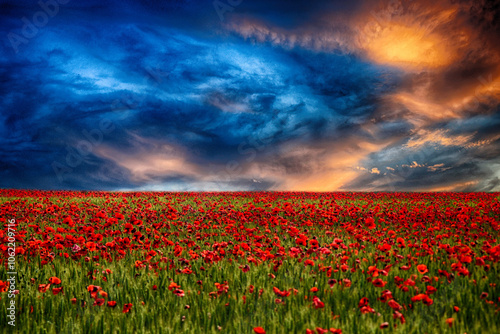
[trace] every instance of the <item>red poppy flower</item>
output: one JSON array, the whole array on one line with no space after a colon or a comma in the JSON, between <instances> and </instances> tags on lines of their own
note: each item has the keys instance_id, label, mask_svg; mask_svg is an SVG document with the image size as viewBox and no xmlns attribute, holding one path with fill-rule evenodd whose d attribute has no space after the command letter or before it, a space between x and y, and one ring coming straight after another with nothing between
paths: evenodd
<instances>
[{"instance_id":1,"label":"red poppy flower","mask_svg":"<svg viewBox=\"0 0 500 334\"><path fill-rule=\"evenodd\" d=\"M452 327L454 320L454 318L449 318L444 321L449 325L447 326Z\"/></svg>"},{"instance_id":2,"label":"red poppy flower","mask_svg":"<svg viewBox=\"0 0 500 334\"><path fill-rule=\"evenodd\" d=\"M55 285L61 284L61 280L57 277L50 277L49 279L49 283Z\"/></svg>"},{"instance_id":3,"label":"red poppy flower","mask_svg":"<svg viewBox=\"0 0 500 334\"><path fill-rule=\"evenodd\" d=\"M58 287L60 288L53 288L52 291L53 295L56 295L60 293L61 292L63 292L63 287Z\"/></svg>"},{"instance_id":4,"label":"red poppy flower","mask_svg":"<svg viewBox=\"0 0 500 334\"><path fill-rule=\"evenodd\" d=\"M108 307L110 307L114 308L117 304L117 302L115 301L108 301L107 304Z\"/></svg>"},{"instance_id":5,"label":"red poppy flower","mask_svg":"<svg viewBox=\"0 0 500 334\"><path fill-rule=\"evenodd\" d=\"M324 308L325 304L316 296L314 296L313 301L313 305L316 309L323 308Z\"/></svg>"},{"instance_id":6,"label":"red poppy flower","mask_svg":"<svg viewBox=\"0 0 500 334\"><path fill-rule=\"evenodd\" d=\"M63 222L64 224L68 224L70 226L74 226L74 222L73 222L71 217L67 216L69 217L64 218Z\"/></svg>"},{"instance_id":7,"label":"red poppy flower","mask_svg":"<svg viewBox=\"0 0 500 334\"><path fill-rule=\"evenodd\" d=\"M428 295L424 294L419 294L411 298L411 301L414 302L421 301L426 305L432 305L433 303L433 301Z\"/></svg>"},{"instance_id":8,"label":"red poppy flower","mask_svg":"<svg viewBox=\"0 0 500 334\"><path fill-rule=\"evenodd\" d=\"M310 292L315 293L319 290L317 287L314 287L310 289Z\"/></svg>"},{"instance_id":9,"label":"red poppy flower","mask_svg":"<svg viewBox=\"0 0 500 334\"><path fill-rule=\"evenodd\" d=\"M101 306L105 303L105 299L101 298L96 298L94 301L93 306Z\"/></svg>"},{"instance_id":10,"label":"red poppy flower","mask_svg":"<svg viewBox=\"0 0 500 334\"><path fill-rule=\"evenodd\" d=\"M342 334L342 330L340 329L330 328L329 331L334 334Z\"/></svg>"},{"instance_id":11,"label":"red poppy flower","mask_svg":"<svg viewBox=\"0 0 500 334\"><path fill-rule=\"evenodd\" d=\"M391 250L392 246L386 243L383 244L376 247L382 252L389 252L387 251Z\"/></svg>"},{"instance_id":12,"label":"red poppy flower","mask_svg":"<svg viewBox=\"0 0 500 334\"><path fill-rule=\"evenodd\" d=\"M102 289L100 288L102 287L94 285L90 285L87 287L87 291L91 293L93 292L97 292Z\"/></svg>"},{"instance_id":13,"label":"red poppy flower","mask_svg":"<svg viewBox=\"0 0 500 334\"><path fill-rule=\"evenodd\" d=\"M460 310L460 308L456 306L453 307L454 311L455 312L459 312Z\"/></svg>"},{"instance_id":14,"label":"red poppy flower","mask_svg":"<svg viewBox=\"0 0 500 334\"><path fill-rule=\"evenodd\" d=\"M376 266L369 266L368 269L368 273L372 275L374 277L380 276L379 275L379 271Z\"/></svg>"},{"instance_id":15,"label":"red poppy flower","mask_svg":"<svg viewBox=\"0 0 500 334\"><path fill-rule=\"evenodd\" d=\"M99 286L94 285L89 285L87 288L87 290L90 294L92 299L93 298L97 298L98 292L103 289Z\"/></svg>"},{"instance_id":16,"label":"red poppy flower","mask_svg":"<svg viewBox=\"0 0 500 334\"><path fill-rule=\"evenodd\" d=\"M311 239L309 242L310 246L313 248L318 248L319 246L319 244L317 240L315 239Z\"/></svg>"},{"instance_id":17,"label":"red poppy flower","mask_svg":"<svg viewBox=\"0 0 500 334\"><path fill-rule=\"evenodd\" d=\"M399 319L402 325L403 324L406 322L405 318L402 313L401 313L398 311L394 311L393 316L394 319Z\"/></svg>"},{"instance_id":18,"label":"red poppy flower","mask_svg":"<svg viewBox=\"0 0 500 334\"><path fill-rule=\"evenodd\" d=\"M365 225L368 229L372 229L376 228L376 224L374 223L374 219L370 217L368 219L367 217L365 221Z\"/></svg>"},{"instance_id":19,"label":"red poppy flower","mask_svg":"<svg viewBox=\"0 0 500 334\"><path fill-rule=\"evenodd\" d=\"M358 304L358 308L361 308L365 306L369 305L369 301L368 298L364 297L362 298L361 298Z\"/></svg>"},{"instance_id":20,"label":"red poppy flower","mask_svg":"<svg viewBox=\"0 0 500 334\"><path fill-rule=\"evenodd\" d=\"M430 295L436 292L438 290L435 287L431 286L427 286L426 289L426 294Z\"/></svg>"},{"instance_id":21,"label":"red poppy flower","mask_svg":"<svg viewBox=\"0 0 500 334\"><path fill-rule=\"evenodd\" d=\"M360 312L363 314L371 313L375 313L375 310L368 305L367 305L365 306L364 306L360 308Z\"/></svg>"},{"instance_id":22,"label":"red poppy flower","mask_svg":"<svg viewBox=\"0 0 500 334\"><path fill-rule=\"evenodd\" d=\"M38 288L38 291L42 293L48 292L47 291L50 287L52 285L48 284L40 284Z\"/></svg>"},{"instance_id":23,"label":"red poppy flower","mask_svg":"<svg viewBox=\"0 0 500 334\"><path fill-rule=\"evenodd\" d=\"M267 332L261 327L254 327L253 330L256 334L264 334Z\"/></svg>"},{"instance_id":24,"label":"red poppy flower","mask_svg":"<svg viewBox=\"0 0 500 334\"><path fill-rule=\"evenodd\" d=\"M404 285L409 286L415 286L416 282L415 284L415 281L410 278L409 278L403 282Z\"/></svg>"},{"instance_id":25,"label":"red poppy flower","mask_svg":"<svg viewBox=\"0 0 500 334\"><path fill-rule=\"evenodd\" d=\"M0 292L7 292L10 285L10 282L9 281L5 281L5 282L0 280Z\"/></svg>"},{"instance_id":26,"label":"red poppy flower","mask_svg":"<svg viewBox=\"0 0 500 334\"><path fill-rule=\"evenodd\" d=\"M388 282L381 280L383 279L378 278L374 280L373 279L372 284L376 287L384 287L387 283Z\"/></svg>"},{"instance_id":27,"label":"red poppy flower","mask_svg":"<svg viewBox=\"0 0 500 334\"><path fill-rule=\"evenodd\" d=\"M281 291L279 289L275 287L273 287L273 290L276 295L280 297L288 297L290 295L290 291L285 291L287 290Z\"/></svg>"},{"instance_id":28,"label":"red poppy flower","mask_svg":"<svg viewBox=\"0 0 500 334\"><path fill-rule=\"evenodd\" d=\"M185 295L184 291L180 289L176 289L172 292L176 295L180 297L184 297Z\"/></svg>"},{"instance_id":29,"label":"red poppy flower","mask_svg":"<svg viewBox=\"0 0 500 334\"><path fill-rule=\"evenodd\" d=\"M428 272L428 269L426 265L422 264L418 265L417 264L417 269L420 274L424 274Z\"/></svg>"},{"instance_id":30,"label":"red poppy flower","mask_svg":"<svg viewBox=\"0 0 500 334\"><path fill-rule=\"evenodd\" d=\"M181 286L175 283L176 282L171 282L169 286L168 287L168 288L171 292L172 290L180 288Z\"/></svg>"},{"instance_id":31,"label":"red poppy flower","mask_svg":"<svg viewBox=\"0 0 500 334\"><path fill-rule=\"evenodd\" d=\"M424 304L428 306L432 305L433 303L433 299L432 299L428 297L427 297L422 300L423 304Z\"/></svg>"},{"instance_id":32,"label":"red poppy flower","mask_svg":"<svg viewBox=\"0 0 500 334\"><path fill-rule=\"evenodd\" d=\"M387 322L385 322L381 324L380 327L382 329L388 328L389 327L389 323Z\"/></svg>"},{"instance_id":33,"label":"red poppy flower","mask_svg":"<svg viewBox=\"0 0 500 334\"><path fill-rule=\"evenodd\" d=\"M308 259L304 261L304 265L309 266L307 265L312 266L316 265L315 264L314 261L313 261L309 259Z\"/></svg>"},{"instance_id":34,"label":"red poppy flower","mask_svg":"<svg viewBox=\"0 0 500 334\"><path fill-rule=\"evenodd\" d=\"M388 304L388 306L392 308L392 309L396 311L400 311L402 308L402 306L393 299L389 300L387 304Z\"/></svg>"},{"instance_id":35,"label":"red poppy flower","mask_svg":"<svg viewBox=\"0 0 500 334\"><path fill-rule=\"evenodd\" d=\"M128 303L124 305L122 313L128 313L131 309L133 305L132 303Z\"/></svg>"},{"instance_id":36,"label":"red poppy flower","mask_svg":"<svg viewBox=\"0 0 500 334\"><path fill-rule=\"evenodd\" d=\"M382 293L381 297L378 299L384 303L388 301L389 300L393 299L393 296L391 291L389 290L383 290Z\"/></svg>"},{"instance_id":37,"label":"red poppy flower","mask_svg":"<svg viewBox=\"0 0 500 334\"><path fill-rule=\"evenodd\" d=\"M180 271L184 274L188 274L188 275L193 273L193 271L191 269L187 268L184 269Z\"/></svg>"},{"instance_id":38,"label":"red poppy flower","mask_svg":"<svg viewBox=\"0 0 500 334\"><path fill-rule=\"evenodd\" d=\"M396 241L397 242L399 247L401 248L405 247L405 240L403 239L404 238L398 237Z\"/></svg>"},{"instance_id":39,"label":"red poppy flower","mask_svg":"<svg viewBox=\"0 0 500 334\"><path fill-rule=\"evenodd\" d=\"M424 275L421 280L423 282L427 283L432 282L431 278L429 276L425 275Z\"/></svg>"}]
</instances>

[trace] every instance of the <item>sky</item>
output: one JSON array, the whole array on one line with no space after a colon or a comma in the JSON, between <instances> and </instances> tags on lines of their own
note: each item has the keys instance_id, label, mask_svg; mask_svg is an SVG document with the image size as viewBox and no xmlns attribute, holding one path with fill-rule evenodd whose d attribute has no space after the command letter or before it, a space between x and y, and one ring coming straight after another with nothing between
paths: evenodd
<instances>
[{"instance_id":1,"label":"sky","mask_svg":"<svg viewBox=\"0 0 500 334\"><path fill-rule=\"evenodd\" d=\"M141 191L285 190L296 191L500 191L500 6L497 1L481 0L324 1L218 0L135 1L95 0L0 0L0 188Z\"/></svg>"}]
</instances>

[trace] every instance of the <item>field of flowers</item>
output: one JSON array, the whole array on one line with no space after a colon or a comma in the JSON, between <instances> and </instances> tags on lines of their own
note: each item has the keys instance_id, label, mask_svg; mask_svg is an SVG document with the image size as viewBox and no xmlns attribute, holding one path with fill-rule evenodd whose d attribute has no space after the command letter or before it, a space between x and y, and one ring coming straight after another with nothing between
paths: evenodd
<instances>
[{"instance_id":1,"label":"field of flowers","mask_svg":"<svg viewBox=\"0 0 500 334\"><path fill-rule=\"evenodd\" d=\"M498 193L311 193L285 192L171 193L46 192L36 191L0 190L0 254L0 327L3 332L36 333L316 333L500 333L500 205ZM9 272L16 272L15 280L8 281ZM8 313L13 300L16 310Z\"/></svg>"}]
</instances>

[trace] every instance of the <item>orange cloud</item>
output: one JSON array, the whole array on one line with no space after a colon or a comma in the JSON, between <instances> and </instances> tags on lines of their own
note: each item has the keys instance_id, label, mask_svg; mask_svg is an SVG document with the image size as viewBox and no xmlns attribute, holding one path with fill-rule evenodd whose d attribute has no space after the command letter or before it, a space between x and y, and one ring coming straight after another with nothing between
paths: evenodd
<instances>
[{"instance_id":1,"label":"orange cloud","mask_svg":"<svg viewBox=\"0 0 500 334\"><path fill-rule=\"evenodd\" d=\"M490 138L473 142L469 143L464 147L468 148L474 148L483 146L488 145L500 139L500 135L495 135Z\"/></svg>"},{"instance_id":2,"label":"orange cloud","mask_svg":"<svg viewBox=\"0 0 500 334\"><path fill-rule=\"evenodd\" d=\"M368 58L378 63L406 68L411 67L419 68L426 67L432 68L445 66L453 62L456 57L456 50L443 42L444 38L437 33L429 32L425 29L418 26L410 26L398 23L388 23L387 26L371 34L363 36L361 46L366 50Z\"/></svg>"},{"instance_id":3,"label":"orange cloud","mask_svg":"<svg viewBox=\"0 0 500 334\"><path fill-rule=\"evenodd\" d=\"M494 77L491 73L486 78L482 76L478 76L475 81L460 92L459 92L450 98L448 105L456 110L471 111L477 108L480 103L495 104L500 100L500 76L496 72ZM495 72L499 71L495 69Z\"/></svg>"},{"instance_id":4,"label":"orange cloud","mask_svg":"<svg viewBox=\"0 0 500 334\"><path fill-rule=\"evenodd\" d=\"M403 118L413 125L417 129L422 129L429 125L439 122L460 119L472 114L488 112L488 109L482 109L478 106L496 106L500 98L500 76L491 75L486 78L479 76L466 82L452 83L443 79L440 73L420 75L418 79L411 77L399 91L383 97L386 103L380 111L384 118Z\"/></svg>"},{"instance_id":5,"label":"orange cloud","mask_svg":"<svg viewBox=\"0 0 500 334\"><path fill-rule=\"evenodd\" d=\"M472 187L477 185L480 181L468 181L464 182L457 182L450 185L438 186L433 186L420 189L418 189L418 191L439 192L445 192L466 191Z\"/></svg>"},{"instance_id":6,"label":"orange cloud","mask_svg":"<svg viewBox=\"0 0 500 334\"><path fill-rule=\"evenodd\" d=\"M182 176L195 177L200 173L200 169L197 165L190 163L185 149L155 140L143 138L135 135L131 135L134 141L134 148L129 150L117 149L106 146L100 146L95 153L100 157L112 161L129 172L131 176L131 181L140 183L156 181L162 178L172 176Z\"/></svg>"},{"instance_id":7,"label":"orange cloud","mask_svg":"<svg viewBox=\"0 0 500 334\"><path fill-rule=\"evenodd\" d=\"M471 40L470 29L466 28L459 18L461 8L459 4L452 4L446 1L392 1L379 3L371 2L366 2L352 23L357 27L359 48L364 51L367 58L377 63L401 68L411 71L415 70L440 68L451 64L459 58Z\"/></svg>"},{"instance_id":8,"label":"orange cloud","mask_svg":"<svg viewBox=\"0 0 500 334\"><path fill-rule=\"evenodd\" d=\"M325 143L321 150L321 154L317 151L315 159L321 160L321 164L315 164L313 169L306 173L292 174L278 173L274 176L284 180L276 185L276 189L284 190L329 191L335 191L342 190L347 185L358 177L364 174L379 171L375 168L368 171L363 167L358 166L373 152L377 152L390 145L393 141L389 140L374 143L369 142L365 139L356 137L349 137L342 142L332 143ZM290 150L297 146L290 146Z\"/></svg>"},{"instance_id":9,"label":"orange cloud","mask_svg":"<svg viewBox=\"0 0 500 334\"><path fill-rule=\"evenodd\" d=\"M407 142L405 146L411 148L415 149L420 147L426 144L438 144L444 146L466 146L468 142L472 139L473 135L451 135L445 130L436 130L432 131L422 129L417 131L413 137Z\"/></svg>"}]
</instances>

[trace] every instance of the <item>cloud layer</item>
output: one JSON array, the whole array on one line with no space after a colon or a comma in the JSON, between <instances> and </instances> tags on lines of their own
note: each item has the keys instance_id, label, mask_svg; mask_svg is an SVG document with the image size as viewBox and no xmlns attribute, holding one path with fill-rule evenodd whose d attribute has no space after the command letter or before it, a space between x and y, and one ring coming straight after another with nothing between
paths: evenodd
<instances>
[{"instance_id":1,"label":"cloud layer","mask_svg":"<svg viewBox=\"0 0 500 334\"><path fill-rule=\"evenodd\" d=\"M342 1L295 2L244 1L219 7L210 2L182 1L52 1L35 4L30 1L4 1L0 17L4 37L0 43L0 177L0 187L53 189L158 190L233 190L496 191L500 190L500 168L500 47L499 5L492 1L357 1L347 4Z\"/></svg>"}]
</instances>

